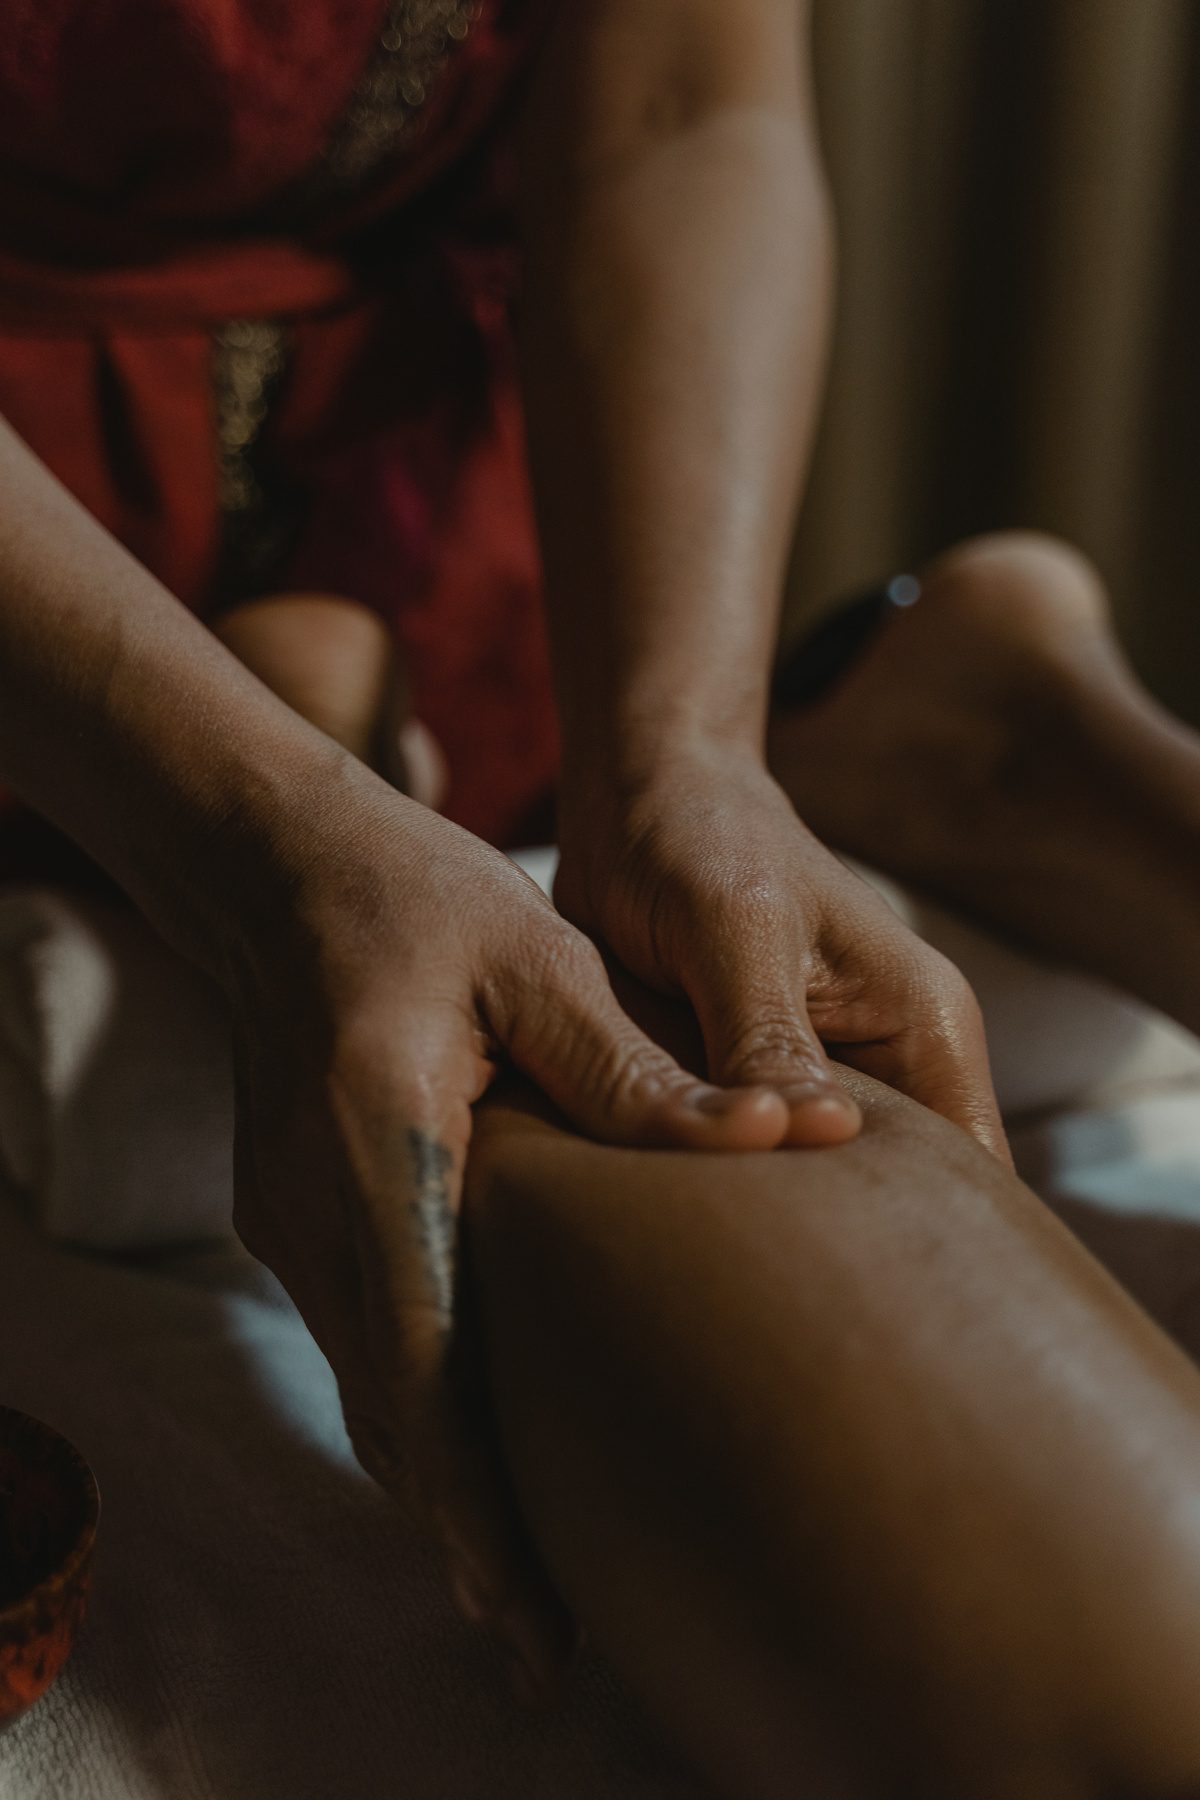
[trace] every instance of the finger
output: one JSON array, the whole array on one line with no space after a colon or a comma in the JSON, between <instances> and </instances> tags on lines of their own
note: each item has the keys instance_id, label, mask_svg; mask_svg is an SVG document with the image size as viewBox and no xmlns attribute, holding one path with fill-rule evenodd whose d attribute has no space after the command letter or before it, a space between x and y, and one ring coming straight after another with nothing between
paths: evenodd
<instances>
[{"instance_id":1,"label":"finger","mask_svg":"<svg viewBox=\"0 0 1200 1800\"><path fill-rule=\"evenodd\" d=\"M991 1080L983 1022L975 996L957 970L947 963L948 976L927 989L911 1008L918 1021L882 1041L830 1045L837 1059L891 1086L967 1131L1003 1163L1011 1167L1012 1159Z\"/></svg>"},{"instance_id":2,"label":"finger","mask_svg":"<svg viewBox=\"0 0 1200 1800\"><path fill-rule=\"evenodd\" d=\"M573 1124L596 1140L623 1145L743 1151L772 1149L784 1141L788 1126L788 1108L778 1095L757 1084L729 1090L692 1075L634 1024L618 1004L596 949L579 932L557 921L553 930L542 926L536 945L531 946L520 976L495 983L485 997L492 1030L518 1067L537 1083Z\"/></svg>"},{"instance_id":3,"label":"finger","mask_svg":"<svg viewBox=\"0 0 1200 1800\"><path fill-rule=\"evenodd\" d=\"M963 1021L955 1021L949 1026L912 1026L881 1042L866 1044L828 1044L831 1055L927 1107L968 1132L1010 1169L1013 1162L991 1081L988 1052L981 1023L978 1030L963 1030Z\"/></svg>"},{"instance_id":4,"label":"finger","mask_svg":"<svg viewBox=\"0 0 1200 1800\"><path fill-rule=\"evenodd\" d=\"M796 989L796 969L784 963L776 950L777 934L765 930L760 934L743 932L737 941L712 954L700 976L685 970L685 985L701 1025L711 1073L722 1084L763 1086L778 1094L787 1107L786 1145L815 1147L849 1141L862 1127L862 1113L836 1076Z\"/></svg>"}]
</instances>

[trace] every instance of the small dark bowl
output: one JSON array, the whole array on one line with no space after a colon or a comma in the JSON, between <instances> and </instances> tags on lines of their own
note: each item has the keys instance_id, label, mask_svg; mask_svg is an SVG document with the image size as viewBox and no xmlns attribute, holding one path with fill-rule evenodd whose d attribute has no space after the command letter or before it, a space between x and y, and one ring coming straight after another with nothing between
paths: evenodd
<instances>
[{"instance_id":1,"label":"small dark bowl","mask_svg":"<svg viewBox=\"0 0 1200 1800\"><path fill-rule=\"evenodd\" d=\"M85 1611L100 1504L95 1476L79 1453L56 1431L23 1413L0 1406L0 1732L36 1701L57 1676L74 1644Z\"/></svg>"}]
</instances>

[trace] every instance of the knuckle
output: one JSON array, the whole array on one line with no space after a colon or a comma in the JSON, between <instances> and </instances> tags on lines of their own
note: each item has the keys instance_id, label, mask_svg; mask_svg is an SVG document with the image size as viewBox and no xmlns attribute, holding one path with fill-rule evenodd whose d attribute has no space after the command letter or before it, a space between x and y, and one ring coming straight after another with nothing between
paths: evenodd
<instances>
[{"instance_id":1,"label":"knuckle","mask_svg":"<svg viewBox=\"0 0 1200 1800\"><path fill-rule=\"evenodd\" d=\"M602 958L592 941L577 929L564 922L553 930L540 934L539 953L543 978L557 986L574 986L581 983L605 979Z\"/></svg>"},{"instance_id":2,"label":"knuckle","mask_svg":"<svg viewBox=\"0 0 1200 1800\"><path fill-rule=\"evenodd\" d=\"M523 1011L531 1005L535 1008L589 991L599 982L606 982L601 956L589 939L564 921L555 918L545 923L539 921L540 930L527 935L514 967L516 1010Z\"/></svg>"},{"instance_id":3,"label":"knuckle","mask_svg":"<svg viewBox=\"0 0 1200 1800\"><path fill-rule=\"evenodd\" d=\"M641 1109L663 1098L671 1086L666 1076L668 1060L651 1045L633 1046L613 1040L597 1043L590 1056L590 1066L583 1072L586 1083L604 1113L614 1115Z\"/></svg>"},{"instance_id":4,"label":"knuckle","mask_svg":"<svg viewBox=\"0 0 1200 1800\"><path fill-rule=\"evenodd\" d=\"M523 1067L530 1058L544 1074L551 1067L569 1067L578 1074L585 1071L590 1060L619 1057L620 1030L614 1028L615 1001L600 954L585 936L564 925L561 930L541 935L522 960L502 1013L502 1035L507 1049Z\"/></svg>"},{"instance_id":5,"label":"knuckle","mask_svg":"<svg viewBox=\"0 0 1200 1800\"><path fill-rule=\"evenodd\" d=\"M927 999L930 1009L938 1015L948 1028L956 1032L981 1024L981 1013L975 992L961 970L943 954L928 945L924 945L923 972L927 989Z\"/></svg>"},{"instance_id":6,"label":"knuckle","mask_svg":"<svg viewBox=\"0 0 1200 1800\"><path fill-rule=\"evenodd\" d=\"M604 1136L608 1132L622 1133L632 1128L681 1087L692 1085L691 1079L660 1048L630 1025L628 1030L592 1031L563 1046L562 1067L570 1057L571 1088L591 1128Z\"/></svg>"},{"instance_id":7,"label":"knuckle","mask_svg":"<svg viewBox=\"0 0 1200 1800\"><path fill-rule=\"evenodd\" d=\"M922 991L916 1022L908 1034L909 1056L915 1070L967 1087L991 1093L986 1040L981 1012L974 991L956 968L949 964L949 973L938 972L936 981Z\"/></svg>"},{"instance_id":8,"label":"knuckle","mask_svg":"<svg viewBox=\"0 0 1200 1800\"><path fill-rule=\"evenodd\" d=\"M730 1037L726 1057L727 1067L752 1077L755 1073L772 1071L785 1066L801 1064L807 1067L821 1066L823 1060L805 1024L793 1013L781 1012L758 1017Z\"/></svg>"},{"instance_id":9,"label":"knuckle","mask_svg":"<svg viewBox=\"0 0 1200 1800\"><path fill-rule=\"evenodd\" d=\"M736 941L747 941L751 944L777 943L794 934L798 917L802 916L804 909L795 894L785 892L775 879L751 877L723 887L716 899L716 916Z\"/></svg>"}]
</instances>

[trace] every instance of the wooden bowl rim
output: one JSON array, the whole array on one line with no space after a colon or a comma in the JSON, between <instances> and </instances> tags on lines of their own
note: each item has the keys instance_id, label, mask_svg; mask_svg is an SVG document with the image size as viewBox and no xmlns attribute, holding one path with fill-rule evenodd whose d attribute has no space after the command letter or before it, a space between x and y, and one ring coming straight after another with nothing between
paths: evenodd
<instances>
[{"instance_id":1,"label":"wooden bowl rim","mask_svg":"<svg viewBox=\"0 0 1200 1800\"><path fill-rule=\"evenodd\" d=\"M75 1543L63 1561L24 1595L0 1610L0 1641L19 1634L19 1628L27 1622L21 1616L27 1612L30 1616L28 1623L32 1625L47 1593L55 1587L66 1587L73 1580L92 1553L99 1521L101 1506L98 1484L90 1465L74 1445L54 1427L18 1409L0 1403L0 1428L5 1418L15 1419L51 1434L66 1451L69 1459L81 1477L86 1506L84 1525ZM19 1627L15 1635L11 1629Z\"/></svg>"}]
</instances>

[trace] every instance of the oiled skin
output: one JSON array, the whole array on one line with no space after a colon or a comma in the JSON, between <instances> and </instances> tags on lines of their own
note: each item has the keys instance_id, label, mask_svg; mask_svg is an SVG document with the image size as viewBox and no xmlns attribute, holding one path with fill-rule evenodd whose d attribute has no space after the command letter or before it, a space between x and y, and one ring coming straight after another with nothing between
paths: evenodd
<instances>
[{"instance_id":1,"label":"oiled skin","mask_svg":"<svg viewBox=\"0 0 1200 1800\"><path fill-rule=\"evenodd\" d=\"M567 1133L532 1095L513 1088L482 1106L468 1172L467 1225L492 1392L520 1503L555 1583L660 1721L722 1793L749 1800L909 1794L931 1800L1062 1800L1093 1796L1174 1800L1200 1792L1200 1375L1013 1175L943 1119L862 1077L848 1075L866 1115L860 1139L826 1150L721 1157L600 1147Z\"/></svg>"}]
</instances>

